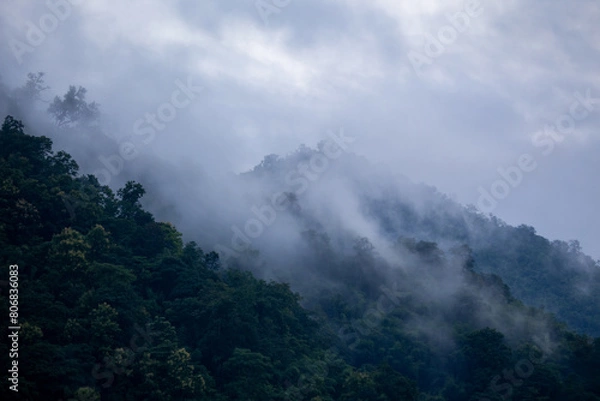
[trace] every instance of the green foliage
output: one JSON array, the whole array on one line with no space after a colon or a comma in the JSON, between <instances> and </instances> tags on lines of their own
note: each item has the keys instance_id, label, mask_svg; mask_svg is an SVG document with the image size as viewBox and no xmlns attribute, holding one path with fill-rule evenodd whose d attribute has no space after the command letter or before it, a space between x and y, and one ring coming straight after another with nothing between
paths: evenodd
<instances>
[{"instance_id":1,"label":"green foliage","mask_svg":"<svg viewBox=\"0 0 600 401\"><path fill-rule=\"evenodd\" d=\"M414 269L414 278L398 269L388 290L379 289L387 267L367 238L357 238L348 256L334 253L328 236L311 228L302 235L316 256L311 262L337 284L334 290L311 292L312 313L301 305L302 299L286 283L260 281L247 271L221 268L217 253L204 251L193 242L185 243L174 225L158 222L140 206L145 190L139 183L129 182L115 194L92 176L77 176L77 164L65 153L53 154L49 138L26 135L22 122L7 116L0 132L0 258L3 266L19 264L20 362L20 394L26 399L116 400L191 400L356 401L500 399L510 391L503 375L531 359L533 370L509 388L512 395L524 400L599 400L600 340L569 332L549 317L516 301L499 275L480 274L471 248L459 247L446 254L436 243L401 237L396 249ZM422 296L425 279L463 279L461 289L453 295L453 305ZM59 123L68 124L86 113L68 102L84 102L83 93L77 92L55 104ZM533 326L541 321L549 326L542 331L550 338L542 363L530 341L541 329ZM531 328L511 332L511 327L497 328L512 319L532 320ZM577 244L555 245L557 256L578 252ZM43 90L41 77L32 76L31 93ZM541 251L523 258L524 266L545 257ZM274 157L266 159L260 170L268 170L281 161ZM530 240L533 232L519 227L519 242ZM0 342L0 359L5 367L9 348ZM486 321L490 308L500 305L502 310ZM0 399L9 398L7 386L1 386ZM0 327L0 335L7 338L7 325ZM5 296L0 299L3 310L9 307ZM449 270L459 260L463 268ZM539 240L540 250L548 245Z\"/></svg>"},{"instance_id":2,"label":"green foliage","mask_svg":"<svg viewBox=\"0 0 600 401\"><path fill-rule=\"evenodd\" d=\"M249 398L254 400L268 399L272 399L277 396L276 389L270 384L276 371L270 359L260 353L252 352L248 349L235 348L231 356L223 365L222 372L225 383L224 385L225 393L233 400L244 400Z\"/></svg>"}]
</instances>

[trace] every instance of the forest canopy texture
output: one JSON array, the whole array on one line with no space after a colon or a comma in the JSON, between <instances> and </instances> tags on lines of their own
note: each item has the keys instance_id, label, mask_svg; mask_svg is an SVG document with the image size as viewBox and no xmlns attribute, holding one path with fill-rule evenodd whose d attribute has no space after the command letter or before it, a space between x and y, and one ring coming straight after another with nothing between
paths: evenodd
<instances>
[{"instance_id":1,"label":"forest canopy texture","mask_svg":"<svg viewBox=\"0 0 600 401\"><path fill-rule=\"evenodd\" d=\"M597 264L581 253L577 243L549 242L528 226L513 227L470 210L436 215L437 205L419 213L397 193L363 197L362 208L394 243L389 254L379 254L368 235L335 235L314 218L309 202L290 195L290 218L303 223L293 261L260 258L260 252L252 248L225 264L216 252L186 241L173 224L159 221L141 206L146 190L140 183L129 181L115 192L92 175L80 175L77 162L65 151L54 151L49 137L30 135L22 122L7 115L0 130L0 259L5 281L10 265L19 265L19 393L8 388L10 342L0 343L4 377L0 398L32 400L309 400L313 401L472 400L600 400L600 317L598 293L600 278ZM84 92L73 87L62 101L59 97L49 108L61 126L97 116L97 105L84 103ZM277 173L318 151L303 148L285 158L271 156L241 179L277 181ZM9 309L8 287L4 284L0 302L6 316ZM414 187L438 202L452 202L426 188ZM364 162L349 154L340 168L349 171L345 163L359 164ZM70 99L88 106L71 110L62 103ZM11 332L3 323L0 334L5 340ZM571 289L586 285L585 297ZM473 238L473 226L482 234Z\"/></svg>"}]
</instances>

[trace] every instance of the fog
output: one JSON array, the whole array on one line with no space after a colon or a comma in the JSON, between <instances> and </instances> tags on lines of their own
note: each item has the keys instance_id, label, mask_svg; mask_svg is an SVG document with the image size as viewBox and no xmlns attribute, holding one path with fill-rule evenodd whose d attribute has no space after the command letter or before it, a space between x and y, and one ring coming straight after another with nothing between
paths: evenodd
<instances>
[{"instance_id":1,"label":"fog","mask_svg":"<svg viewBox=\"0 0 600 401\"><path fill-rule=\"evenodd\" d=\"M121 142L133 137L137 120L157 111L183 83L204 88L144 145L137 148L142 155L165 160L184 183L198 171L210 177L246 171L260 162L265 154L286 155L302 144L314 147L331 130L342 128L357 139L351 150L414 180L432 185L464 204L478 204L481 187L490 192L501 177L497 170L517 166L520 155L531 154L537 166L505 191L491 211L509 223L534 225L540 233L553 239L580 239L584 250L599 259L598 231L600 216L595 209L600 189L594 174L598 169L598 103L571 129L567 124L564 135L534 137L549 124L557 124L579 95L596 98L600 95L598 4L593 0L545 3L506 1L425 1L418 4L380 0L367 3L355 1L234 1L230 2L64 1L3 1L0 7L1 22L0 75L7 86L22 85L28 72L44 71L49 89L46 100L66 92L70 84L86 87L88 99L99 103L108 125L107 134ZM135 175L141 157L126 163L121 174ZM93 171L104 167L96 154L86 162ZM550 153L541 141L557 138ZM111 177L113 186L122 177Z\"/></svg>"},{"instance_id":2,"label":"fog","mask_svg":"<svg viewBox=\"0 0 600 401\"><path fill-rule=\"evenodd\" d=\"M196 241L207 251L217 250L224 264L241 263L261 277L291 282L294 289L310 295L337 290L343 264L358 263L357 283L373 296L394 286L400 276L406 280L400 287L414 292L417 300L437 311L437 319L413 317L407 323L439 345L447 348L452 328L445 316L471 303L479 305L473 312L476 325L502 328L507 336L546 336L546 317L528 317L506 305L503 293L485 293L462 273L467 256L451 257L456 246L486 241L489 235L461 205L476 205L481 216L493 213L511 225L533 225L539 234L555 240L579 239L583 251L600 259L600 216L597 212L600 103L598 4L592 1L542 3L505 1L425 1L417 4L387 1L328 1L144 2L64 1L3 1L0 7L3 34L0 50L0 76L3 84L0 111L24 120L30 133L52 137L56 148L70 151L84 173L91 173L115 190L131 179L141 182L147 191L142 204L160 220L174 223L188 241ZM99 118L60 125L46 110L56 96L63 97L72 84L86 88L85 101L99 103ZM398 244L398 235L438 242L442 259L424 263ZM44 86L38 100L18 96L30 72L44 72ZM427 219L467 226L463 237L452 238ZM590 292L588 281L578 279L572 291Z\"/></svg>"}]
</instances>

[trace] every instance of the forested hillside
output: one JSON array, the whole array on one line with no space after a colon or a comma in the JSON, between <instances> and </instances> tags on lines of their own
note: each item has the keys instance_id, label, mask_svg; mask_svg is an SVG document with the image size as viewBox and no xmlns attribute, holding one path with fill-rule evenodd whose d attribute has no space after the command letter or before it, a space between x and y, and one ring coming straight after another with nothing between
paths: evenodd
<instances>
[{"instance_id":1,"label":"forested hillside","mask_svg":"<svg viewBox=\"0 0 600 401\"><path fill-rule=\"evenodd\" d=\"M269 241L282 241L277 238L299 235L304 239L294 242L293 248L305 243L305 231L315 232L319 238L329 237L334 252L350 254L356 238L364 237L389 265L405 262L393 251L399 238L414 239L418 241L433 242L446 251L466 244L472 251L475 272L496 274L509 286L514 296L531 306L539 307L554 314L576 331L600 337L600 263L582 252L578 241L551 241L537 234L535 228L524 225L510 226L495 216L482 214L474 207L461 205L427 185L414 183L404 176L395 176L383 167L375 166L364 158L348 153L333 161L326 171L313 182L305 180L311 187L304 192L300 174L293 175L299 166L307 165L323 154L321 150L304 147L285 157L269 156L253 170L241 176L241 182L253 188L262 188L248 204L261 205L267 203L264 194L276 193L277 188L290 188L284 212L279 212L286 220L269 227ZM258 249L268 253L270 247L259 238L252 244Z\"/></svg>"},{"instance_id":2,"label":"forested hillside","mask_svg":"<svg viewBox=\"0 0 600 401\"><path fill-rule=\"evenodd\" d=\"M21 122L8 115L0 132L0 234L2 267L7 278L9 265L19 265L19 395L2 385L2 399L51 400L362 400L366 401L405 400L600 400L600 339L577 333L547 312L524 305L508 279L518 265L524 272L512 282L520 294L526 290L535 302L535 290L517 280L541 281L532 271L542 262L556 266L556 277L544 277L555 288L569 285L558 278L573 254L587 264L575 245L549 244L526 227L512 228L482 218L480 232L495 229L475 240L459 228L420 222L418 227L432 227L427 233L456 239L444 244L404 232L412 215L409 209L395 220L386 213L401 213L401 207L367 201L364 209L382 219L394 246L378 253L376 235L356 235L327 233L334 221L312 219L310 202L290 196L290 214L301 227L301 247L294 253L263 257L251 247L224 266L216 253L187 242L172 224L158 221L140 205L146 190L139 183L129 182L115 193L92 176L79 176L77 164L66 152L52 152L52 142L44 136L30 136ZM594 331L599 324L592 306L573 322ZM545 295L549 306L559 306L566 317L574 298ZM8 366L9 344L1 343L2 366ZM275 282L256 279L252 273L284 278ZM524 255L509 269L509 255ZM519 246L538 250L529 254L519 253ZM8 297L2 296L2 309L8 314ZM510 246L509 252L499 254L498 246ZM0 335L8 337L7 325L1 326ZM291 291L289 282L302 294Z\"/></svg>"}]
</instances>

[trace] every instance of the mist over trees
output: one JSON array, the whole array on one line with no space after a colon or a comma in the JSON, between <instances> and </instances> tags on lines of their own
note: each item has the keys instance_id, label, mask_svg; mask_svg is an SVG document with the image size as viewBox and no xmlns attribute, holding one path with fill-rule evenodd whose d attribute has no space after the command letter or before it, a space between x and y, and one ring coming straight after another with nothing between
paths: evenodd
<instances>
[{"instance_id":1,"label":"mist over trees","mask_svg":"<svg viewBox=\"0 0 600 401\"><path fill-rule=\"evenodd\" d=\"M104 125L98 104L87 101L85 88L73 86L49 103L42 102L49 90L42 74L32 74L21 88L2 90L0 109L6 115L0 133L1 198L0 233L2 263L20 265L20 314L22 318L19 394L26 399L127 400L457 400L600 400L600 269L597 262L581 252L578 242L549 241L527 226L512 227L495 217L456 203L432 188L395 175L346 150L330 139L312 148L304 146L285 156L268 155L254 169L240 175L206 176L201 171L187 172L175 164L144 153L127 162L106 186L93 171L116 165L121 146ZM1 356L7 360L8 345L2 344ZM3 399L13 394L3 385ZM6 325L0 335L8 336Z\"/></svg>"}]
</instances>

